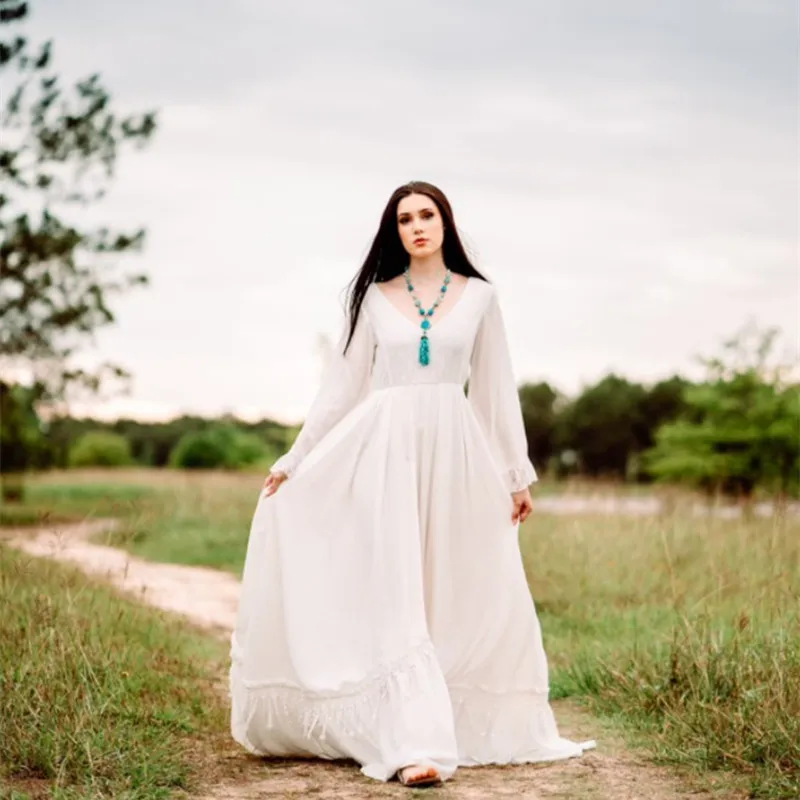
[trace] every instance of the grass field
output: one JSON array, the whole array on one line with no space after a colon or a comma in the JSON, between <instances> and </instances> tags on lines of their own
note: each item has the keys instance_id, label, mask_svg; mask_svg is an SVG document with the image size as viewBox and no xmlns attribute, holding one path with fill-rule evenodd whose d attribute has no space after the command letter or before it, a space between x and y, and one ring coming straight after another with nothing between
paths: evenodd
<instances>
[{"instance_id":1,"label":"grass field","mask_svg":"<svg viewBox=\"0 0 800 800\"><path fill-rule=\"evenodd\" d=\"M541 518L522 530L522 549L532 589L540 611L557 695L586 697L596 711L623 718L630 727L648 735L648 744L660 759L705 769L727 768L748 776L754 797L800 797L800 528L783 520L734 521L675 517L631 520Z\"/></svg>"},{"instance_id":2,"label":"grass field","mask_svg":"<svg viewBox=\"0 0 800 800\"><path fill-rule=\"evenodd\" d=\"M170 797L175 789L192 789L199 755L210 746L210 740L226 732L228 720L220 694L210 684L222 668L227 651L218 641L196 633L164 614L126 601L104 586L92 582L76 570L22 555L0 545L0 694L0 797L20 799L48 797L64 800L113 797L119 800L154 800Z\"/></svg>"},{"instance_id":3,"label":"grass field","mask_svg":"<svg viewBox=\"0 0 800 800\"><path fill-rule=\"evenodd\" d=\"M737 520L691 517L678 504L671 514L653 518L559 517L535 513L521 529L521 546L531 588L539 610L552 669L553 694L583 698L592 709L624 725L661 760L703 769L724 769L748 782L754 798L800 797L800 525L796 518ZM33 482L27 506L12 513L34 522L44 517L117 516L126 522L111 542L151 559L217 566L238 573L242 564L250 520L262 479L260 475L189 475L178 473L138 471L45 476Z\"/></svg>"}]
</instances>

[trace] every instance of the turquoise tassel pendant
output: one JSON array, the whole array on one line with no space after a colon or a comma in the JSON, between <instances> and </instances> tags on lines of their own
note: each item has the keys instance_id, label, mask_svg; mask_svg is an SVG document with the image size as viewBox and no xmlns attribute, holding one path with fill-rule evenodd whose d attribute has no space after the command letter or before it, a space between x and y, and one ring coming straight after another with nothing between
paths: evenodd
<instances>
[{"instance_id":1,"label":"turquoise tassel pendant","mask_svg":"<svg viewBox=\"0 0 800 800\"><path fill-rule=\"evenodd\" d=\"M430 364L430 349L428 335L427 333L431 326L431 321L427 318L432 316L436 309L443 299L451 279L451 271L447 269L443 284L440 290L440 295L431 308L426 311L422 306L421 302L413 293L414 288L411 282L408 269L405 270L405 278L408 290L412 297L420 315L424 318L421 324L422 332L419 348L419 362L422 366L426 366Z\"/></svg>"},{"instance_id":2,"label":"turquoise tassel pendant","mask_svg":"<svg viewBox=\"0 0 800 800\"><path fill-rule=\"evenodd\" d=\"M419 354L419 363L424 366L428 366L430 362L429 341L427 335L423 334L420 341Z\"/></svg>"}]
</instances>

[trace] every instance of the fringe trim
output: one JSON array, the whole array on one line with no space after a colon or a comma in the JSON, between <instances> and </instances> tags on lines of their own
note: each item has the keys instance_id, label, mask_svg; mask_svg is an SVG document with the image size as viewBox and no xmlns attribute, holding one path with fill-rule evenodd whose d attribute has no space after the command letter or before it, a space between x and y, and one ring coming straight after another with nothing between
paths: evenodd
<instances>
[{"instance_id":1,"label":"fringe trim","mask_svg":"<svg viewBox=\"0 0 800 800\"><path fill-rule=\"evenodd\" d=\"M242 653L232 638L230 681L230 692L232 705L231 728L234 739L255 755L285 755L289 753L255 746L250 735L253 724L266 733L276 729L284 748L291 741L293 755L299 750L322 757L336 757L337 747L326 741L329 735L374 738L379 722L379 714L389 706L429 690L428 674L440 668L431 640L420 642L399 658L381 663L365 678L334 691L314 692L288 682L246 681L241 678ZM577 743L560 737L546 689L497 690L482 686L450 685L449 690L458 745L458 763L462 765L527 763L558 760L578 756L595 745L594 741Z\"/></svg>"},{"instance_id":2,"label":"fringe trim","mask_svg":"<svg viewBox=\"0 0 800 800\"><path fill-rule=\"evenodd\" d=\"M376 728L378 714L390 699L401 701L408 698L426 682L425 675L430 669L439 669L434 648L430 640L425 640L401 657L381 663L370 675L337 691L313 692L288 682L248 681L241 679L241 654L234 643L231 650L230 692L232 704L232 726L235 738L252 752L259 753L248 735L255 716L260 714L259 726L264 726L268 730L277 725L279 719L298 721L304 738L325 741L329 731L350 736L362 734L373 735Z\"/></svg>"}]
</instances>

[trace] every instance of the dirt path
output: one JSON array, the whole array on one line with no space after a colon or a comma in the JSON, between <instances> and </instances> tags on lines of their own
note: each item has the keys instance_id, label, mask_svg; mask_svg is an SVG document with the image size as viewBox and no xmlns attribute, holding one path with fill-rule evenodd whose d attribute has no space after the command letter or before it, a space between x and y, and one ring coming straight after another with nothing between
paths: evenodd
<instances>
[{"instance_id":1,"label":"dirt path","mask_svg":"<svg viewBox=\"0 0 800 800\"><path fill-rule=\"evenodd\" d=\"M214 752L215 763L207 770L212 782L200 797L204 800L306 800L366 800L370 798L431 797L482 800L512 797L523 800L701 800L712 797L728 800L745 796L728 792L720 794L684 787L671 771L655 766L625 747L619 738L570 702L553 703L563 735L577 740L598 739L598 748L580 758L554 764L460 769L453 780L435 790L410 790L395 783L380 784L363 777L352 763L296 760L264 760L247 755L231 741ZM139 600L183 616L227 639L234 624L239 594L239 581L227 573L205 568L147 562L118 549L89 543L89 537L114 528L114 520L96 520L84 523L39 530L4 530L2 541L30 554L76 564L89 574L101 577Z\"/></svg>"},{"instance_id":2,"label":"dirt path","mask_svg":"<svg viewBox=\"0 0 800 800\"><path fill-rule=\"evenodd\" d=\"M197 624L227 637L234 626L239 597L240 582L232 575L216 569L150 562L136 557L121 549L95 544L88 541L94 535L114 530L117 526L116 520L100 519L82 523L35 530L26 529L6 530L4 538L6 542L31 555L47 557L75 564L87 573L105 578L122 590L153 606L188 617Z\"/></svg>"}]
</instances>

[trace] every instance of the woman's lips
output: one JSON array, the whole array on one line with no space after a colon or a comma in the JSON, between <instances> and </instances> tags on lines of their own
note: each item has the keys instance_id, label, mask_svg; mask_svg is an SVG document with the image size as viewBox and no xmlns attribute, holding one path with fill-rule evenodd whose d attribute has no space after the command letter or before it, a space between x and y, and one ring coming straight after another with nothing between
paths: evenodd
<instances>
[{"instance_id":1,"label":"woman's lips","mask_svg":"<svg viewBox=\"0 0 800 800\"><path fill-rule=\"evenodd\" d=\"M414 240L414 244L417 245L421 245L429 241L425 238L419 238Z\"/></svg>"}]
</instances>

